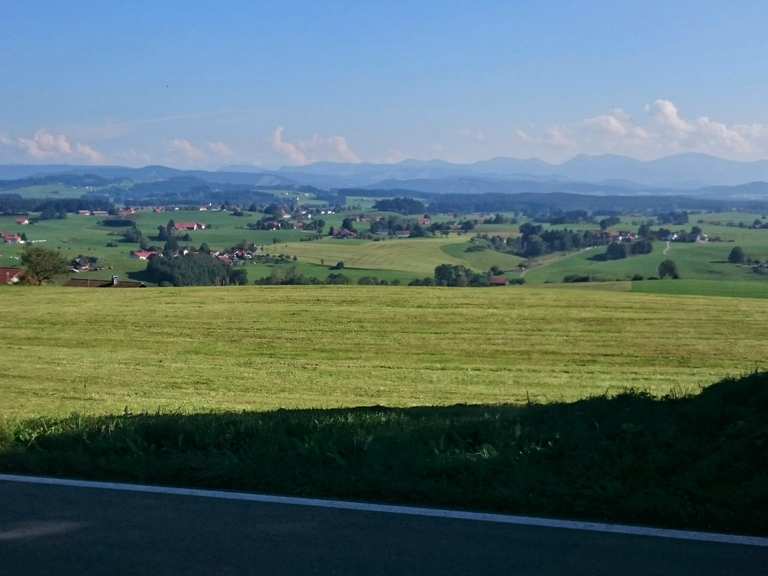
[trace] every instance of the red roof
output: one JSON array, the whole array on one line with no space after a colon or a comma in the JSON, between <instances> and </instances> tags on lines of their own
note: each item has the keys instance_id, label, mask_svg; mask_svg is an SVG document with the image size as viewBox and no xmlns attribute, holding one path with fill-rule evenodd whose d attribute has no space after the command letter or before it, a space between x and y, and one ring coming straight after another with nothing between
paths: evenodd
<instances>
[{"instance_id":1,"label":"red roof","mask_svg":"<svg viewBox=\"0 0 768 576\"><path fill-rule=\"evenodd\" d=\"M509 281L507 277L505 276L492 276L489 280L489 284L491 285L500 286L504 286L508 285Z\"/></svg>"},{"instance_id":2,"label":"red roof","mask_svg":"<svg viewBox=\"0 0 768 576\"><path fill-rule=\"evenodd\" d=\"M136 258L143 259L148 259L148 258L157 254L155 251L140 250L138 251L134 251L133 254Z\"/></svg>"},{"instance_id":3,"label":"red roof","mask_svg":"<svg viewBox=\"0 0 768 576\"><path fill-rule=\"evenodd\" d=\"M11 283L19 279L23 275L23 270L18 268L0 267L0 283L5 284Z\"/></svg>"}]
</instances>

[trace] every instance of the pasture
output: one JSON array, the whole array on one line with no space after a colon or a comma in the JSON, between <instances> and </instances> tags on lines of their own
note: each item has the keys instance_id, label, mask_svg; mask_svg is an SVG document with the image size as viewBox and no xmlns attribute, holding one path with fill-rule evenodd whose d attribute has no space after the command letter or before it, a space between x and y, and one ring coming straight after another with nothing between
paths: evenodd
<instances>
[{"instance_id":1,"label":"pasture","mask_svg":"<svg viewBox=\"0 0 768 576\"><path fill-rule=\"evenodd\" d=\"M317 241L296 243L276 244L267 247L267 251L276 254L286 254L298 257L301 261L329 265L342 261L348 266L358 268L407 271L425 276L432 276L436 266L446 263L467 265L467 262L445 250L448 245L467 243L468 237L452 236L447 238L394 239L377 241L351 240L343 240L327 238Z\"/></svg>"},{"instance_id":2,"label":"pasture","mask_svg":"<svg viewBox=\"0 0 768 576\"><path fill-rule=\"evenodd\" d=\"M307 287L249 287L127 290L1 287L0 415L8 417L155 410L263 410L279 408L324 408L372 405L411 406L571 400L632 387L663 395L672 389L694 391L727 375L741 374L760 366L768 355L768 306L760 299L689 297L612 291L519 287L481 289L311 286Z\"/></svg>"}]
</instances>

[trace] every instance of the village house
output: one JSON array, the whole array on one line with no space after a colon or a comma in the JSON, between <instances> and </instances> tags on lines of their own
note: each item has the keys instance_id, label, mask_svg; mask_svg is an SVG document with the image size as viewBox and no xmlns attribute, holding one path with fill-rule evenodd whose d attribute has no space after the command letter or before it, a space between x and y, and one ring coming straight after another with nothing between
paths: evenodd
<instances>
[{"instance_id":1,"label":"village house","mask_svg":"<svg viewBox=\"0 0 768 576\"><path fill-rule=\"evenodd\" d=\"M5 233L0 233L0 237L2 237L3 242L7 244L15 245L25 243L21 235L14 233L7 233L3 232Z\"/></svg>"},{"instance_id":2,"label":"village house","mask_svg":"<svg viewBox=\"0 0 768 576\"><path fill-rule=\"evenodd\" d=\"M498 275L489 277L489 286L506 286L510 283L507 277L503 275Z\"/></svg>"},{"instance_id":3,"label":"village house","mask_svg":"<svg viewBox=\"0 0 768 576\"><path fill-rule=\"evenodd\" d=\"M5 267L0 267L0 284L15 284L21 281L23 274L23 270L19 268Z\"/></svg>"},{"instance_id":4,"label":"village house","mask_svg":"<svg viewBox=\"0 0 768 576\"><path fill-rule=\"evenodd\" d=\"M339 228L334 231L334 238L340 239L355 238L357 237L357 233L352 231L345 228Z\"/></svg>"},{"instance_id":5,"label":"village house","mask_svg":"<svg viewBox=\"0 0 768 576\"><path fill-rule=\"evenodd\" d=\"M20 217L16 219L16 224L19 225L26 225L30 224L28 217Z\"/></svg>"},{"instance_id":6,"label":"village house","mask_svg":"<svg viewBox=\"0 0 768 576\"><path fill-rule=\"evenodd\" d=\"M179 222L174 225L176 231L188 231L205 230L207 225L201 223L195 222Z\"/></svg>"},{"instance_id":7,"label":"village house","mask_svg":"<svg viewBox=\"0 0 768 576\"><path fill-rule=\"evenodd\" d=\"M422 226L430 226L432 222L430 217L428 214L424 214L419 220L419 224Z\"/></svg>"},{"instance_id":8,"label":"village house","mask_svg":"<svg viewBox=\"0 0 768 576\"><path fill-rule=\"evenodd\" d=\"M132 251L132 256L142 261L147 261L152 257L157 255L157 252L153 251L145 250Z\"/></svg>"}]
</instances>

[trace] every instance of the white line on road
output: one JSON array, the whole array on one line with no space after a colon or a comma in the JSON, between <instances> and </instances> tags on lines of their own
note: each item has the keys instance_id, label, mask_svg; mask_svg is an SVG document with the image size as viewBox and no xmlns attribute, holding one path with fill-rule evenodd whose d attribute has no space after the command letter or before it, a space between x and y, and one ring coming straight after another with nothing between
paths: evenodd
<instances>
[{"instance_id":1,"label":"white line on road","mask_svg":"<svg viewBox=\"0 0 768 576\"><path fill-rule=\"evenodd\" d=\"M647 527L535 517L380 504L348 501L280 496L238 492L108 482L88 481L46 477L0 474L0 481L30 484L47 485L139 493L185 496L274 504L379 513L462 520L526 526L664 538L670 539L768 547L768 538L738 535Z\"/></svg>"}]
</instances>

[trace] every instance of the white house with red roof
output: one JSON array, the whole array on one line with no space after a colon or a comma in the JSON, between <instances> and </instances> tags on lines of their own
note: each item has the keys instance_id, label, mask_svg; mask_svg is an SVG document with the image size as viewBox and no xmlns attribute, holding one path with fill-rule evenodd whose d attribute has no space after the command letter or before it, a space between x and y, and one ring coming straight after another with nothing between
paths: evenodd
<instances>
[{"instance_id":1,"label":"white house with red roof","mask_svg":"<svg viewBox=\"0 0 768 576\"><path fill-rule=\"evenodd\" d=\"M139 260L145 261L148 260L152 257L157 255L156 251L143 250L133 251L132 255Z\"/></svg>"},{"instance_id":2,"label":"white house with red roof","mask_svg":"<svg viewBox=\"0 0 768 576\"><path fill-rule=\"evenodd\" d=\"M19 268L5 267L0 267L0 284L15 284L21 281L23 274L24 270Z\"/></svg>"},{"instance_id":3,"label":"white house with red roof","mask_svg":"<svg viewBox=\"0 0 768 576\"><path fill-rule=\"evenodd\" d=\"M4 243L14 245L19 244L23 244L24 242L23 238L18 233L12 233L4 232L0 234Z\"/></svg>"}]
</instances>

